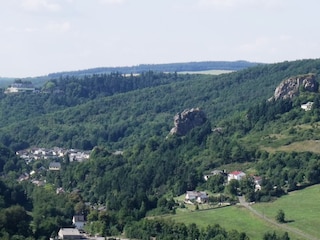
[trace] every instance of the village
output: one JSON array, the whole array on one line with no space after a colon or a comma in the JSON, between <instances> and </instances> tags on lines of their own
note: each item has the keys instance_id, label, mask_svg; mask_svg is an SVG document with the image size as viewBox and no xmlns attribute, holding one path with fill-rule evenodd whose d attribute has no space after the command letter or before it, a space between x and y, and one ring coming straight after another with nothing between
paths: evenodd
<instances>
[{"instance_id":1,"label":"village","mask_svg":"<svg viewBox=\"0 0 320 240\"><path fill-rule=\"evenodd\" d=\"M19 151L15 154L25 161L27 165L32 166L32 170L30 172L26 172L21 175L18 180L19 182L29 180L36 185L41 186L45 184L46 180L41 177L43 172L48 171L61 171L61 162L65 161L72 162L82 162L88 160L90 156L91 151L84 151L77 149L66 149L57 147L49 148L44 148L35 147Z\"/></svg>"},{"instance_id":2,"label":"village","mask_svg":"<svg viewBox=\"0 0 320 240\"><path fill-rule=\"evenodd\" d=\"M46 185L46 172L50 171L55 172L62 170L63 163L70 162L76 162L80 163L89 160L91 151L85 151L77 149L66 149L58 147L48 148L34 147L16 152L16 155L25 161L27 165L32 166L32 170L30 172L26 172L21 175L18 180L20 182L25 181L29 181L38 186L42 186ZM203 210L205 205L207 208L224 207L232 204L224 199L220 199L220 202L213 206L210 200L212 194L205 191L192 190L194 191L187 191L183 197L182 203L193 208L201 206ZM74 215L72 218L73 227L61 228L57 234L59 239L106 239L98 236L88 236L84 230L84 227L87 223L84 215ZM225 185L228 185L232 181L240 181L247 177L246 173L239 171L226 172L225 170L213 170L208 173L204 174L203 177L206 182L211 178L215 176L222 176L225 180ZM257 191L261 190L261 186L262 178L257 176L251 176L254 183L254 191ZM55 190L57 195L66 192L62 187L57 186ZM104 209L99 208L98 211L103 211Z\"/></svg>"}]
</instances>

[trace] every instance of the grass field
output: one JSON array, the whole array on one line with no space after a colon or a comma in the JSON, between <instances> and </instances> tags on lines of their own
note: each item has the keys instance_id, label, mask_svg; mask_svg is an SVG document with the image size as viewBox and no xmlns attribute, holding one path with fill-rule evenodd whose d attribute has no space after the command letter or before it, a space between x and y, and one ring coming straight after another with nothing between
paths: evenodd
<instances>
[{"instance_id":1,"label":"grass field","mask_svg":"<svg viewBox=\"0 0 320 240\"><path fill-rule=\"evenodd\" d=\"M252 213L243 207L237 205L233 206L208 210L204 210L194 211L194 208L178 208L175 215L162 216L165 218L170 218L175 221L182 222L186 224L195 223L200 227L204 227L210 224L218 224L227 229L228 230L235 229L240 232L246 232L251 240L262 239L264 233L275 231L280 234L284 234L284 231L276 226L265 221ZM280 198L273 202L267 203L257 203L251 206L270 219L274 219L280 208L285 212L286 225L292 227L296 228L304 232L320 239L320 230L319 232L320 220L319 216L320 210L320 185L315 185L302 190L292 192L287 195ZM303 239L289 232L290 239L292 240Z\"/></svg>"},{"instance_id":2,"label":"grass field","mask_svg":"<svg viewBox=\"0 0 320 240\"><path fill-rule=\"evenodd\" d=\"M278 210L281 209L284 211L286 217L285 218L288 222L288 226L294 227L312 235L320 239L320 232L319 228L320 224L320 220L319 216L320 210L320 185L316 185L307 188L303 190L297 191L292 192L287 195L280 198L274 202L270 203L262 203L254 205L253 208L261 212L266 216L273 219L276 215Z\"/></svg>"},{"instance_id":3,"label":"grass field","mask_svg":"<svg viewBox=\"0 0 320 240\"><path fill-rule=\"evenodd\" d=\"M303 152L308 151L316 153L320 153L320 141L318 140L305 140L307 141L295 142L286 146L282 146L276 150L292 152L293 151L299 152Z\"/></svg>"},{"instance_id":4,"label":"grass field","mask_svg":"<svg viewBox=\"0 0 320 240\"><path fill-rule=\"evenodd\" d=\"M217 75L226 73L230 73L234 71L228 70L206 70L204 71L185 71L179 72L177 73L186 74L202 74Z\"/></svg>"},{"instance_id":5,"label":"grass field","mask_svg":"<svg viewBox=\"0 0 320 240\"><path fill-rule=\"evenodd\" d=\"M218 224L228 230L234 229L240 232L245 232L249 236L251 240L261 240L265 232L271 232L275 231L280 234L285 233L282 230L268 223L257 217L243 207L239 206L230 206L211 210L195 211L191 211L187 209L178 209L176 215L165 216L165 218L170 218L175 221L180 222L187 224L196 223L200 227L205 227L210 224L211 225ZM294 238L294 236L289 235L292 240L296 240L299 238Z\"/></svg>"}]
</instances>

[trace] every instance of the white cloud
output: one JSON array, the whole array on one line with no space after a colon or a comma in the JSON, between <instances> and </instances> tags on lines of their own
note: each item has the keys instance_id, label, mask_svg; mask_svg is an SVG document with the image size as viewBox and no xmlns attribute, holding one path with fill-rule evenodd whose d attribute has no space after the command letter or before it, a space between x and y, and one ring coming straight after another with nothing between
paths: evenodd
<instances>
[{"instance_id":1,"label":"white cloud","mask_svg":"<svg viewBox=\"0 0 320 240\"><path fill-rule=\"evenodd\" d=\"M245 7L263 7L272 8L281 6L284 4L280 2L282 1L274 0L198 0L198 4L203 7L209 7L226 8Z\"/></svg>"},{"instance_id":2,"label":"white cloud","mask_svg":"<svg viewBox=\"0 0 320 240\"><path fill-rule=\"evenodd\" d=\"M70 22L66 22L68 21L60 23L54 22L52 22L46 26L46 29L50 32L63 33L67 32L71 29L71 25Z\"/></svg>"},{"instance_id":3,"label":"white cloud","mask_svg":"<svg viewBox=\"0 0 320 240\"><path fill-rule=\"evenodd\" d=\"M255 52L260 50L261 49L265 48L269 45L272 40L270 38L264 37L258 37L252 42L247 43L240 46L240 50L244 52Z\"/></svg>"},{"instance_id":4,"label":"white cloud","mask_svg":"<svg viewBox=\"0 0 320 240\"><path fill-rule=\"evenodd\" d=\"M124 3L125 0L99 0L100 3L105 4L112 5L116 5Z\"/></svg>"},{"instance_id":5,"label":"white cloud","mask_svg":"<svg viewBox=\"0 0 320 240\"><path fill-rule=\"evenodd\" d=\"M24 30L24 32L30 33L34 33L38 31L40 29L38 29L34 27L26 27Z\"/></svg>"},{"instance_id":6,"label":"white cloud","mask_svg":"<svg viewBox=\"0 0 320 240\"><path fill-rule=\"evenodd\" d=\"M54 2L47 0L23 0L21 1L21 5L25 10L32 11L40 11L44 10L54 12L59 11L61 8L62 7L58 4Z\"/></svg>"}]
</instances>

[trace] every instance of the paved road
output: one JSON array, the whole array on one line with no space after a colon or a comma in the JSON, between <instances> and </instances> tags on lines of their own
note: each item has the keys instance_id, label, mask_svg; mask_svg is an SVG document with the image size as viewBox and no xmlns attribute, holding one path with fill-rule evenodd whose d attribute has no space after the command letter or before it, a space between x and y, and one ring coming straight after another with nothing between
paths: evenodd
<instances>
[{"instance_id":1,"label":"paved road","mask_svg":"<svg viewBox=\"0 0 320 240\"><path fill-rule=\"evenodd\" d=\"M290 232L295 234L307 240L319 240L319 239L315 237L305 233L295 228L288 226L284 224L281 224L272 219L268 218L262 214L251 207L248 202L246 202L244 197L243 196L239 196L239 203L257 216L264 220L265 221L274 225L288 232L288 233Z\"/></svg>"}]
</instances>

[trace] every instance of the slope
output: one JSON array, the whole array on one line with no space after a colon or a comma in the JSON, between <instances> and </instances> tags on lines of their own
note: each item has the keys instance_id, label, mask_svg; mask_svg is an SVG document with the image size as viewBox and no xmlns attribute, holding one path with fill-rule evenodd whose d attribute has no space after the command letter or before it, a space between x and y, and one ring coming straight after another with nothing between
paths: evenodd
<instances>
[{"instance_id":1,"label":"slope","mask_svg":"<svg viewBox=\"0 0 320 240\"><path fill-rule=\"evenodd\" d=\"M160 86L153 86L121 93L116 93L111 96L101 96L92 100L92 96L98 97L91 93L92 89L88 88L87 97L69 94L46 97L37 95L13 96L3 96L0 109L2 118L0 122L1 142L8 146L14 144L15 149L33 145L51 146L58 144L62 146L88 149L98 145L104 144L114 149L125 148L136 142L144 142L153 136L165 137L172 126L172 118L174 114L188 108L199 107L205 111L211 123L215 126L223 119L229 118L270 97L275 88L280 81L287 77L303 73L313 72L317 73L317 67L320 63L320 60L302 60L304 61L286 62L277 64L263 65L228 74L223 74L218 76L198 75L179 75L182 80L170 82ZM78 79L69 79L74 89L81 89ZM71 104L61 104L68 96ZM11 97L12 101L6 101ZM20 97L20 101L15 100ZM41 101L41 97L46 99Z\"/></svg>"}]
</instances>

